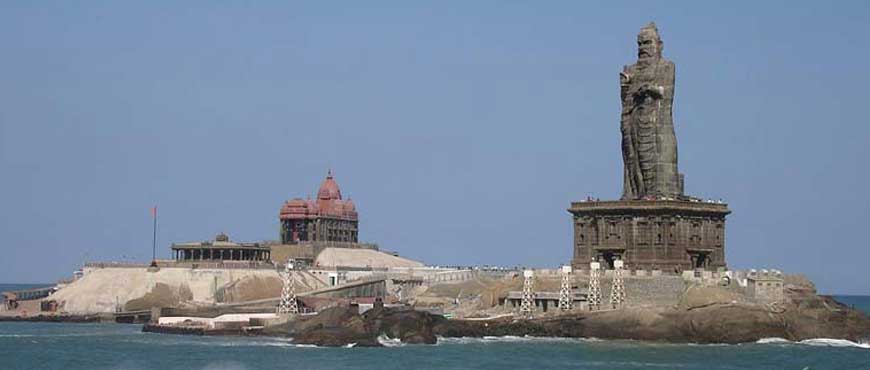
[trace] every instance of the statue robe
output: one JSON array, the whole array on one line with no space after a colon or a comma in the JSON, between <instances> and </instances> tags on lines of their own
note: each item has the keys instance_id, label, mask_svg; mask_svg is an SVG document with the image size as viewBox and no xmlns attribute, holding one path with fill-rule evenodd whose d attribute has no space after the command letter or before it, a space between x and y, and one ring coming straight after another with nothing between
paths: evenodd
<instances>
[{"instance_id":1,"label":"statue robe","mask_svg":"<svg viewBox=\"0 0 870 370\"><path fill-rule=\"evenodd\" d=\"M677 147L672 115L672 107L674 94L675 68L673 63L663 58L651 58L624 68L621 80L622 110L621 123L623 156L624 162L624 184L623 199L638 199L651 196L656 197L675 197L683 194L682 183L677 166Z\"/></svg>"}]
</instances>

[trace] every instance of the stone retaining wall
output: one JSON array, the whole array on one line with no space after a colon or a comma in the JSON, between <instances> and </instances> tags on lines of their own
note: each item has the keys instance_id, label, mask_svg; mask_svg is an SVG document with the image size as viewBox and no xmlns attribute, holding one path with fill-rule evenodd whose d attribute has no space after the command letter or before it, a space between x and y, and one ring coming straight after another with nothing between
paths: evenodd
<instances>
[{"instance_id":1,"label":"stone retaining wall","mask_svg":"<svg viewBox=\"0 0 870 370\"><path fill-rule=\"evenodd\" d=\"M626 298L629 306L643 306L660 305L671 306L676 305L679 301L680 297L686 288L686 282L679 276L668 275L668 276L645 277L627 276L623 276L626 292ZM602 294L602 305L606 307L609 303L612 285L612 276L605 276L600 279ZM578 287L585 290L588 285L588 278L584 277L576 280Z\"/></svg>"}]
</instances>

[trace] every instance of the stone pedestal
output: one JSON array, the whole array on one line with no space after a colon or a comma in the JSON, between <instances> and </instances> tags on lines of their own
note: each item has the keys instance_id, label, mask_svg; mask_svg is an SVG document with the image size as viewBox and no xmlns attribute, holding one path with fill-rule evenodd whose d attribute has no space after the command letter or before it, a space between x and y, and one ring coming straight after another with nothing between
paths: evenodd
<instances>
[{"instance_id":1,"label":"stone pedestal","mask_svg":"<svg viewBox=\"0 0 870 370\"><path fill-rule=\"evenodd\" d=\"M726 204L695 201L673 200L633 200L628 201L596 201L574 202L568 210L573 215L574 227L574 257L571 264L576 268L587 265L594 258L602 263L602 268L611 269L613 261L623 259L629 269L659 270L676 275L685 270L704 269L712 271L725 267L725 218L730 212Z\"/></svg>"}]
</instances>

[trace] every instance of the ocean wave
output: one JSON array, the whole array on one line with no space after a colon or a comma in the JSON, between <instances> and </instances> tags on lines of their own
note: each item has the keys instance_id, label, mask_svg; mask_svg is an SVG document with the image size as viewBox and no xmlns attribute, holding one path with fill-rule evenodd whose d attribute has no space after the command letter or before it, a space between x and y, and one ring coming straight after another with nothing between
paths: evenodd
<instances>
[{"instance_id":1,"label":"ocean wave","mask_svg":"<svg viewBox=\"0 0 870 370\"><path fill-rule=\"evenodd\" d=\"M733 344L721 343L707 343L703 344L691 343L678 343L650 342L627 340L604 340L592 337L584 338L545 337L523 336L495 336L473 337L440 337L439 335L437 344L475 344L498 343L516 343L525 342L534 343L553 342L576 343L602 342L615 343L633 343L654 345L661 346L679 346L683 345L694 346L730 346ZM799 345L821 346L830 347L846 347L870 349L870 342L855 342L842 339L820 338L808 339L796 342L782 338L774 337L760 339L754 343L761 344L776 344Z\"/></svg>"},{"instance_id":2,"label":"ocean wave","mask_svg":"<svg viewBox=\"0 0 870 370\"><path fill-rule=\"evenodd\" d=\"M385 334L382 334L377 337L377 341L382 345L385 347L401 347L407 345L403 343L402 343L400 339L396 338L391 338Z\"/></svg>"},{"instance_id":3,"label":"ocean wave","mask_svg":"<svg viewBox=\"0 0 870 370\"><path fill-rule=\"evenodd\" d=\"M124 342L148 345L175 347L180 345L185 346L198 346L214 348L221 347L275 347L298 348L321 348L315 345L294 343L292 338L247 338L225 337L173 336L147 336L143 337L135 337L125 338Z\"/></svg>"},{"instance_id":4,"label":"ocean wave","mask_svg":"<svg viewBox=\"0 0 870 370\"><path fill-rule=\"evenodd\" d=\"M803 340L797 343L808 345L817 346L844 347L854 347L866 349L870 349L870 343L860 343L842 339L818 338L814 338L812 339Z\"/></svg>"},{"instance_id":5,"label":"ocean wave","mask_svg":"<svg viewBox=\"0 0 870 370\"><path fill-rule=\"evenodd\" d=\"M817 338L807 339L795 342L787 340L788 339L773 337L775 338L763 338L755 342L761 344L791 344L830 347L849 347L866 349L870 349L870 343L864 342L855 342L843 339L821 338Z\"/></svg>"},{"instance_id":6,"label":"ocean wave","mask_svg":"<svg viewBox=\"0 0 870 370\"><path fill-rule=\"evenodd\" d=\"M437 339L437 343L452 344L488 343L504 343L527 342L601 342L602 340L594 337L582 338L548 337L522 336L495 336L473 337L439 337Z\"/></svg>"},{"instance_id":7,"label":"ocean wave","mask_svg":"<svg viewBox=\"0 0 870 370\"><path fill-rule=\"evenodd\" d=\"M53 338L76 337L103 337L125 335L127 334L111 334L96 332L91 333L75 333L53 334L0 334L0 338Z\"/></svg>"},{"instance_id":8,"label":"ocean wave","mask_svg":"<svg viewBox=\"0 0 870 370\"><path fill-rule=\"evenodd\" d=\"M762 338L755 342L755 343L762 344L780 344L793 343L793 342L783 338L777 337L772 337L768 338Z\"/></svg>"},{"instance_id":9,"label":"ocean wave","mask_svg":"<svg viewBox=\"0 0 870 370\"><path fill-rule=\"evenodd\" d=\"M224 347L245 347L249 346L254 347L277 347L300 348L322 348L318 346L310 344L301 344L293 343L291 338L275 338L267 340L237 340L215 343L200 343L209 346L214 345Z\"/></svg>"}]
</instances>

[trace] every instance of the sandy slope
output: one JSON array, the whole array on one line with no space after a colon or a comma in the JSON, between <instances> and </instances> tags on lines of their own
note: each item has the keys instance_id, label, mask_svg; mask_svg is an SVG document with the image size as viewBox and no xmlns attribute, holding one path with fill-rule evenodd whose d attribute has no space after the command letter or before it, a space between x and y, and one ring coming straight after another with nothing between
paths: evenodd
<instances>
[{"instance_id":1,"label":"sandy slope","mask_svg":"<svg viewBox=\"0 0 870 370\"><path fill-rule=\"evenodd\" d=\"M379 251L364 249L334 248L325 248L317 257L315 261L315 266L329 266L362 267L385 268L394 267L422 267L423 263L395 256Z\"/></svg>"},{"instance_id":2,"label":"sandy slope","mask_svg":"<svg viewBox=\"0 0 870 370\"><path fill-rule=\"evenodd\" d=\"M263 298L276 297L280 294L281 282L278 274L275 270L253 269L225 269L219 270L179 268L162 268L156 272L149 272L144 268L103 268L88 271L85 276L57 292L49 298L57 301L61 306L62 311L79 314L86 314L115 311L117 306L127 310L146 309L153 305L166 306L188 301L203 303L232 302ZM302 291L319 287L323 284L309 277L302 276L297 287Z\"/></svg>"}]
</instances>

